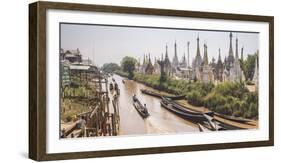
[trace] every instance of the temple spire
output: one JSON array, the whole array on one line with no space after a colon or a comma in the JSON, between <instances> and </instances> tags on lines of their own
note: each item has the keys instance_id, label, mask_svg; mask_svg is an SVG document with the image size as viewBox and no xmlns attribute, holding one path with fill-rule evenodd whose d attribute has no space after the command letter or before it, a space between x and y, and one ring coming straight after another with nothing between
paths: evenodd
<instances>
[{"instance_id":1,"label":"temple spire","mask_svg":"<svg viewBox=\"0 0 281 163\"><path fill-rule=\"evenodd\" d=\"M230 39L229 52L229 56L233 56L233 52L232 43L232 38L233 36L231 31L230 35Z\"/></svg>"},{"instance_id":2,"label":"temple spire","mask_svg":"<svg viewBox=\"0 0 281 163\"><path fill-rule=\"evenodd\" d=\"M201 57L200 53L199 40L199 36L198 34L197 41L197 51L196 56L200 56Z\"/></svg>"},{"instance_id":3,"label":"temple spire","mask_svg":"<svg viewBox=\"0 0 281 163\"><path fill-rule=\"evenodd\" d=\"M175 46L174 44L175 48L175 56L177 59L177 44L175 39Z\"/></svg>"},{"instance_id":4,"label":"temple spire","mask_svg":"<svg viewBox=\"0 0 281 163\"><path fill-rule=\"evenodd\" d=\"M188 67L190 67L189 60L189 56L190 58L189 53L189 48L190 42L188 40L187 44L187 48L188 52L187 50L188 54L188 62L187 65L188 63Z\"/></svg>"},{"instance_id":5,"label":"temple spire","mask_svg":"<svg viewBox=\"0 0 281 163\"><path fill-rule=\"evenodd\" d=\"M238 52L238 38L236 36L236 44L235 57L237 59L239 59Z\"/></svg>"},{"instance_id":6,"label":"temple spire","mask_svg":"<svg viewBox=\"0 0 281 163\"><path fill-rule=\"evenodd\" d=\"M241 51L241 60L243 61L244 58L243 57L244 46L243 48L242 46Z\"/></svg>"},{"instance_id":7,"label":"temple spire","mask_svg":"<svg viewBox=\"0 0 281 163\"><path fill-rule=\"evenodd\" d=\"M170 62L168 54L168 47L166 43L166 50L165 59L164 59L167 64L169 62L170 65Z\"/></svg>"},{"instance_id":8,"label":"temple spire","mask_svg":"<svg viewBox=\"0 0 281 163\"><path fill-rule=\"evenodd\" d=\"M166 43L166 50L165 57L168 58L168 47Z\"/></svg>"},{"instance_id":9,"label":"temple spire","mask_svg":"<svg viewBox=\"0 0 281 163\"><path fill-rule=\"evenodd\" d=\"M209 64L208 59L207 49L207 45L205 43L204 45L204 60L203 61L205 65L208 65Z\"/></svg>"},{"instance_id":10,"label":"temple spire","mask_svg":"<svg viewBox=\"0 0 281 163\"><path fill-rule=\"evenodd\" d=\"M177 47L176 40L174 46L175 54L173 58L172 63L172 64L174 68L178 66L179 64L179 60L177 54Z\"/></svg>"},{"instance_id":11,"label":"temple spire","mask_svg":"<svg viewBox=\"0 0 281 163\"><path fill-rule=\"evenodd\" d=\"M218 64L222 64L221 55L221 49L219 48L218 63L217 61Z\"/></svg>"},{"instance_id":12,"label":"temple spire","mask_svg":"<svg viewBox=\"0 0 281 163\"><path fill-rule=\"evenodd\" d=\"M221 60L221 49L219 47L219 55L218 60Z\"/></svg>"}]
</instances>

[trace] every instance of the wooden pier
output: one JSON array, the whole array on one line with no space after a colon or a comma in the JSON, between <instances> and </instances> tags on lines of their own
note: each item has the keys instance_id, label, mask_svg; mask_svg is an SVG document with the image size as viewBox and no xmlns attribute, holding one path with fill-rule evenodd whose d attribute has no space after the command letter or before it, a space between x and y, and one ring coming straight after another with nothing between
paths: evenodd
<instances>
[{"instance_id":1,"label":"wooden pier","mask_svg":"<svg viewBox=\"0 0 281 163\"><path fill-rule=\"evenodd\" d=\"M95 69L80 71L77 72L77 74L71 74L79 78L80 83L87 83L88 87L94 88L95 93L94 97L89 97L88 100L84 100L83 103L87 103L88 111L77 114L76 117L77 120L75 122L63 123L61 125L61 137L64 138L83 137L106 136L114 136L118 135L119 131L120 120L119 111L119 106L117 102L117 97L110 100L108 92L108 83L107 76L103 74L96 68ZM110 112L109 105L113 105L114 110Z\"/></svg>"}]
</instances>

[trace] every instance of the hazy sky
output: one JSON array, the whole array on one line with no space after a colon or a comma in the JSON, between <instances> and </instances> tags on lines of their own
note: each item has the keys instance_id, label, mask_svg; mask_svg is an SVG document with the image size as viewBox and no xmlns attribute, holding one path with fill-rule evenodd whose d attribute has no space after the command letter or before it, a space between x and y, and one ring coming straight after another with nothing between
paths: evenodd
<instances>
[{"instance_id":1,"label":"hazy sky","mask_svg":"<svg viewBox=\"0 0 281 163\"><path fill-rule=\"evenodd\" d=\"M228 54L229 48L229 32L221 31L184 30L172 29L141 28L133 27L107 26L65 24L61 24L61 47L65 50L79 48L84 59L90 58L96 65L101 66L105 63L114 62L119 64L121 60L124 56L131 56L141 60L142 64L144 54L150 54L154 62L154 57L160 58L162 53L165 54L165 46L168 45L168 52L170 60L172 60L174 53L174 43L177 42L177 50L178 58L181 60L184 54L187 56L187 42L190 41L190 65L196 54L196 41L197 35L199 35L200 41L200 50L202 58L203 56L203 46L204 42L207 44L209 61L214 57L217 61L218 53L218 49L221 48L222 60ZM247 54L254 54L258 49L259 45L258 41L259 33L245 33L233 32L233 40L232 44L235 55L235 40L237 35L238 38L239 58L240 56L241 49L244 45L244 58L246 58Z\"/></svg>"}]
</instances>

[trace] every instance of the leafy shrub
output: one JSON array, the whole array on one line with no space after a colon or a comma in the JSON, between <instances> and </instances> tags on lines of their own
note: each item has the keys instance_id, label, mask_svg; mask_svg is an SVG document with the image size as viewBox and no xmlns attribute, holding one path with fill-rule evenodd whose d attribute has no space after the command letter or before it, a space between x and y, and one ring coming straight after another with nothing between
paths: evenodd
<instances>
[{"instance_id":1,"label":"leafy shrub","mask_svg":"<svg viewBox=\"0 0 281 163\"><path fill-rule=\"evenodd\" d=\"M188 102L196 106L202 106L203 104L203 96L204 98L203 94L202 94L198 91L194 91L196 90L192 91L188 93L187 94L187 98Z\"/></svg>"},{"instance_id":2,"label":"leafy shrub","mask_svg":"<svg viewBox=\"0 0 281 163\"><path fill-rule=\"evenodd\" d=\"M72 120L72 118L69 114L66 118L67 123L68 122L71 122Z\"/></svg>"}]
</instances>

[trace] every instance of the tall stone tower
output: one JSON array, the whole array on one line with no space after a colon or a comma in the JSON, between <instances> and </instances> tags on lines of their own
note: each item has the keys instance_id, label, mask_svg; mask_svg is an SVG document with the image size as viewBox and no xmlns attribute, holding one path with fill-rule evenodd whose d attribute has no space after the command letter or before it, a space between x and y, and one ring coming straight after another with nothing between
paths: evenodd
<instances>
[{"instance_id":1,"label":"tall stone tower","mask_svg":"<svg viewBox=\"0 0 281 163\"><path fill-rule=\"evenodd\" d=\"M233 65L234 61L234 57L232 45L232 37L233 39L232 31L229 36L230 40L229 45L229 54L227 59L226 68L227 70L231 70L230 69Z\"/></svg>"},{"instance_id":2,"label":"tall stone tower","mask_svg":"<svg viewBox=\"0 0 281 163\"><path fill-rule=\"evenodd\" d=\"M166 43L166 50L164 62L163 69L165 73L169 76L170 76L171 72L171 65L168 55L168 47Z\"/></svg>"},{"instance_id":3,"label":"tall stone tower","mask_svg":"<svg viewBox=\"0 0 281 163\"><path fill-rule=\"evenodd\" d=\"M189 69L190 65L190 57L189 50L190 42L188 40L187 45L187 52L188 56L187 61L187 66Z\"/></svg>"},{"instance_id":4,"label":"tall stone tower","mask_svg":"<svg viewBox=\"0 0 281 163\"><path fill-rule=\"evenodd\" d=\"M173 72L175 72L175 71L179 64L179 62L177 54L177 45L175 40L174 48L175 52L172 63Z\"/></svg>"},{"instance_id":5,"label":"tall stone tower","mask_svg":"<svg viewBox=\"0 0 281 163\"><path fill-rule=\"evenodd\" d=\"M235 55L235 59L239 59L238 50L238 38L236 36L236 44Z\"/></svg>"},{"instance_id":6,"label":"tall stone tower","mask_svg":"<svg viewBox=\"0 0 281 163\"><path fill-rule=\"evenodd\" d=\"M192 64L192 78L195 79L199 79L200 77L199 78L200 74L200 69L202 62L202 60L200 52L199 37L198 35L197 40L197 49L195 58Z\"/></svg>"},{"instance_id":7,"label":"tall stone tower","mask_svg":"<svg viewBox=\"0 0 281 163\"><path fill-rule=\"evenodd\" d=\"M241 59L243 62L244 58L243 54L244 48L245 47L242 47L241 50Z\"/></svg>"},{"instance_id":8,"label":"tall stone tower","mask_svg":"<svg viewBox=\"0 0 281 163\"><path fill-rule=\"evenodd\" d=\"M200 52L199 37L198 35L197 40L197 48L195 60L195 65L196 67L201 65L202 61L202 60Z\"/></svg>"},{"instance_id":9,"label":"tall stone tower","mask_svg":"<svg viewBox=\"0 0 281 163\"><path fill-rule=\"evenodd\" d=\"M209 64L208 59L207 49L207 45L205 44L204 44L204 52L203 63L204 65L208 65Z\"/></svg>"},{"instance_id":10,"label":"tall stone tower","mask_svg":"<svg viewBox=\"0 0 281 163\"><path fill-rule=\"evenodd\" d=\"M216 80L221 81L223 81L223 76L224 66L221 59L221 50L219 47L219 52L218 59L215 70L216 74Z\"/></svg>"}]
</instances>

